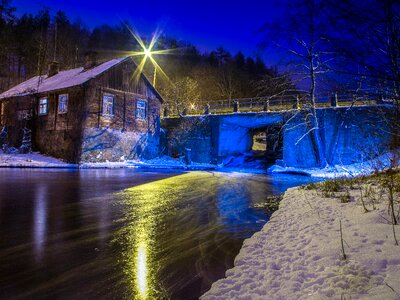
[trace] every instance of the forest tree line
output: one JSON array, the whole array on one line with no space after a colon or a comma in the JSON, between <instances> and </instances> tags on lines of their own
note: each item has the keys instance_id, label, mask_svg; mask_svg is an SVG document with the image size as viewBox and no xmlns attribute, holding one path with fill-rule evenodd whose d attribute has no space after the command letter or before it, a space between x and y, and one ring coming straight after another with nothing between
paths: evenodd
<instances>
[{"instance_id":1,"label":"forest tree line","mask_svg":"<svg viewBox=\"0 0 400 300\"><path fill-rule=\"evenodd\" d=\"M116 25L103 25L90 29L79 19L71 21L65 12L59 11L52 14L48 9L43 9L34 15L27 14L17 17L11 0L1 0L0 31L0 91L6 90L12 86L33 76L46 74L50 63L55 60L59 62L61 70L83 66L86 52L97 51L99 61L104 61L112 58L126 56L133 52L142 50L138 43L131 33L132 27L128 22L121 22ZM161 35L157 42L154 50L173 49L172 55L160 55L155 58L169 79L164 78L158 74L156 83L156 87L166 100L172 110L179 113L183 108L197 103L201 100L226 99L242 98L273 95L290 88L294 88L287 74L280 74L275 67L267 67L260 57L247 57L240 52L233 54L221 47L208 53L201 53L197 47L185 41L180 41L172 37ZM155 68L148 62L143 70L152 82ZM272 88L265 88L267 83ZM147 37L148 44L151 37ZM138 64L141 58L137 57Z\"/></svg>"},{"instance_id":2,"label":"forest tree line","mask_svg":"<svg viewBox=\"0 0 400 300\"><path fill-rule=\"evenodd\" d=\"M156 45L156 49L175 49L173 55L157 56L157 61L170 79L172 84L157 76L156 86L171 105L179 109L200 100L227 99L277 95L288 89L293 89L297 86L308 91L311 99L321 94L350 92L356 94L368 93L393 98L399 98L400 90L400 5L398 0L327 0L296 0L288 2L282 16L265 24L258 32L265 36L262 48L266 51L277 51L281 57L280 70L287 70L283 74L275 67L267 67L260 57L247 57L240 52L233 54L221 47L208 53L202 53L193 44L162 35ZM84 65L84 53L93 50L98 52L101 60L124 56L141 49L130 31L130 26L127 21L116 25L103 25L90 29L79 19L72 21L61 11L53 13L44 9L33 15L27 14L17 17L11 0L0 0L0 92L34 75L46 73L50 61L57 60L63 70ZM148 63L144 71L151 80L155 69Z\"/></svg>"}]
</instances>

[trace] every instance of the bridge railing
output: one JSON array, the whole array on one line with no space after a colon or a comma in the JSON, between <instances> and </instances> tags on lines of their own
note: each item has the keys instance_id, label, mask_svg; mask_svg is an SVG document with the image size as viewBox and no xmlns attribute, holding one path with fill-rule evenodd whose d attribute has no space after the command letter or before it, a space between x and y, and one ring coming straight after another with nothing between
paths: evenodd
<instances>
[{"instance_id":1,"label":"bridge railing","mask_svg":"<svg viewBox=\"0 0 400 300\"><path fill-rule=\"evenodd\" d=\"M311 98L307 95L293 95L289 96L261 97L233 99L211 100L202 101L191 107L186 113L190 115L193 114L202 114L206 113L215 114L222 114L236 112L250 112L273 111L284 111L294 109L299 109L311 105ZM384 103L382 97L375 95L365 95L359 96L348 94L343 94L341 95L328 95L316 97L316 107L321 108L335 106L350 106L371 105L379 103Z\"/></svg>"}]
</instances>

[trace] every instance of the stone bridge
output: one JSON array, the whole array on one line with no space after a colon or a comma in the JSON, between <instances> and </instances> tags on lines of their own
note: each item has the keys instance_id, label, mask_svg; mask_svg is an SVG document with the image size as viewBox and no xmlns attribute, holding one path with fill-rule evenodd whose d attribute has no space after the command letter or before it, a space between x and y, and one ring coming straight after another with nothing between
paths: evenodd
<instances>
[{"instance_id":1,"label":"stone bridge","mask_svg":"<svg viewBox=\"0 0 400 300\"><path fill-rule=\"evenodd\" d=\"M306 134L310 129L310 124L306 121L309 110L292 110L281 112L235 113L222 115L188 116L177 118L164 118L163 125L167 132L166 136L169 154L174 155L182 154L185 148L191 149L192 161L217 164L231 156L238 156L251 151L253 144L253 136L260 132L267 132L266 137L267 151L272 152L272 146L282 139L283 147L274 148L276 159L284 158L279 163L292 167L318 167L318 160L314 138L312 134ZM319 132L322 142L322 147L329 164L341 164L346 165L371 158L389 149L392 141L391 128L394 108L389 105L375 105L371 106L343 107L317 108L317 116L320 128Z\"/></svg>"}]
</instances>

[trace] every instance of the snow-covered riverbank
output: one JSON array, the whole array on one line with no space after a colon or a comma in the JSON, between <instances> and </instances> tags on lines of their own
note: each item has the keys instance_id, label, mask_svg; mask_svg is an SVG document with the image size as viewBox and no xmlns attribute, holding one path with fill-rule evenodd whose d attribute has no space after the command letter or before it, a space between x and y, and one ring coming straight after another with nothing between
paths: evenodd
<instances>
[{"instance_id":1,"label":"snow-covered riverbank","mask_svg":"<svg viewBox=\"0 0 400 300\"><path fill-rule=\"evenodd\" d=\"M163 157L145 161L132 161L110 162L85 163L77 164L70 164L58 159L40 154L36 152L29 154L19 154L15 153L11 154L7 154L0 152L0 167L5 168L79 168L83 169L94 168L132 168L155 169L168 169L191 170L214 170L218 167L210 164L194 163L187 165L180 159L175 159L165 156Z\"/></svg>"},{"instance_id":2,"label":"snow-covered riverbank","mask_svg":"<svg viewBox=\"0 0 400 300\"><path fill-rule=\"evenodd\" d=\"M7 154L0 152L0 167L17 168L77 168L79 165L71 164L67 163L55 158L43 155L38 153L24 154L19 154L15 153L11 154Z\"/></svg>"},{"instance_id":3,"label":"snow-covered riverbank","mask_svg":"<svg viewBox=\"0 0 400 300\"><path fill-rule=\"evenodd\" d=\"M392 153L388 152L389 153L382 154L372 159L366 159L365 161L361 162L354 163L350 165L338 165L328 166L324 168L303 168L287 167L283 167L279 165L275 165L271 166L268 170L269 173L278 173L300 174L313 177L324 178L333 178L346 177L353 178L353 177L371 174L377 171L382 171L391 166L391 162L394 158L399 156L399 153L395 152Z\"/></svg>"},{"instance_id":4,"label":"snow-covered riverbank","mask_svg":"<svg viewBox=\"0 0 400 300\"><path fill-rule=\"evenodd\" d=\"M226 278L217 281L201 299L357 299L400 299L400 246L396 246L391 226L389 223L387 194L381 193L378 186L371 184L370 193L374 195L374 210L371 204L367 204L370 211L365 213L361 204L359 190L350 190L350 203L342 203L339 194L335 197L325 198L321 191L298 188L289 189L285 194L279 209L261 231L245 241L240 253L236 258L234 267L226 272ZM343 259L339 221L342 221L344 247L347 259ZM398 231L400 237L400 226L396 226Z\"/></svg>"}]
</instances>

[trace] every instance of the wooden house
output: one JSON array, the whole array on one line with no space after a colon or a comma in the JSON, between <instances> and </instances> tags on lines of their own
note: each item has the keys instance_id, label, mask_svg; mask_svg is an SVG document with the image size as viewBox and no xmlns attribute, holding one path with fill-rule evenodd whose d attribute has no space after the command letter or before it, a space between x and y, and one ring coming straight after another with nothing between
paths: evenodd
<instances>
[{"instance_id":1,"label":"wooden house","mask_svg":"<svg viewBox=\"0 0 400 300\"><path fill-rule=\"evenodd\" d=\"M88 59L84 67L63 71L59 71L56 63L51 64L48 75L37 76L14 87L0 95L0 125L8 129L8 143L15 147L20 146L22 139L22 130L26 127L32 130L32 141L34 149L42 153L76 163L89 162L119 161L129 159L153 158L159 154L160 134L160 112L163 99L145 76L141 74L137 80L132 80L137 66L131 57L115 59L99 64L92 58Z\"/></svg>"}]
</instances>

